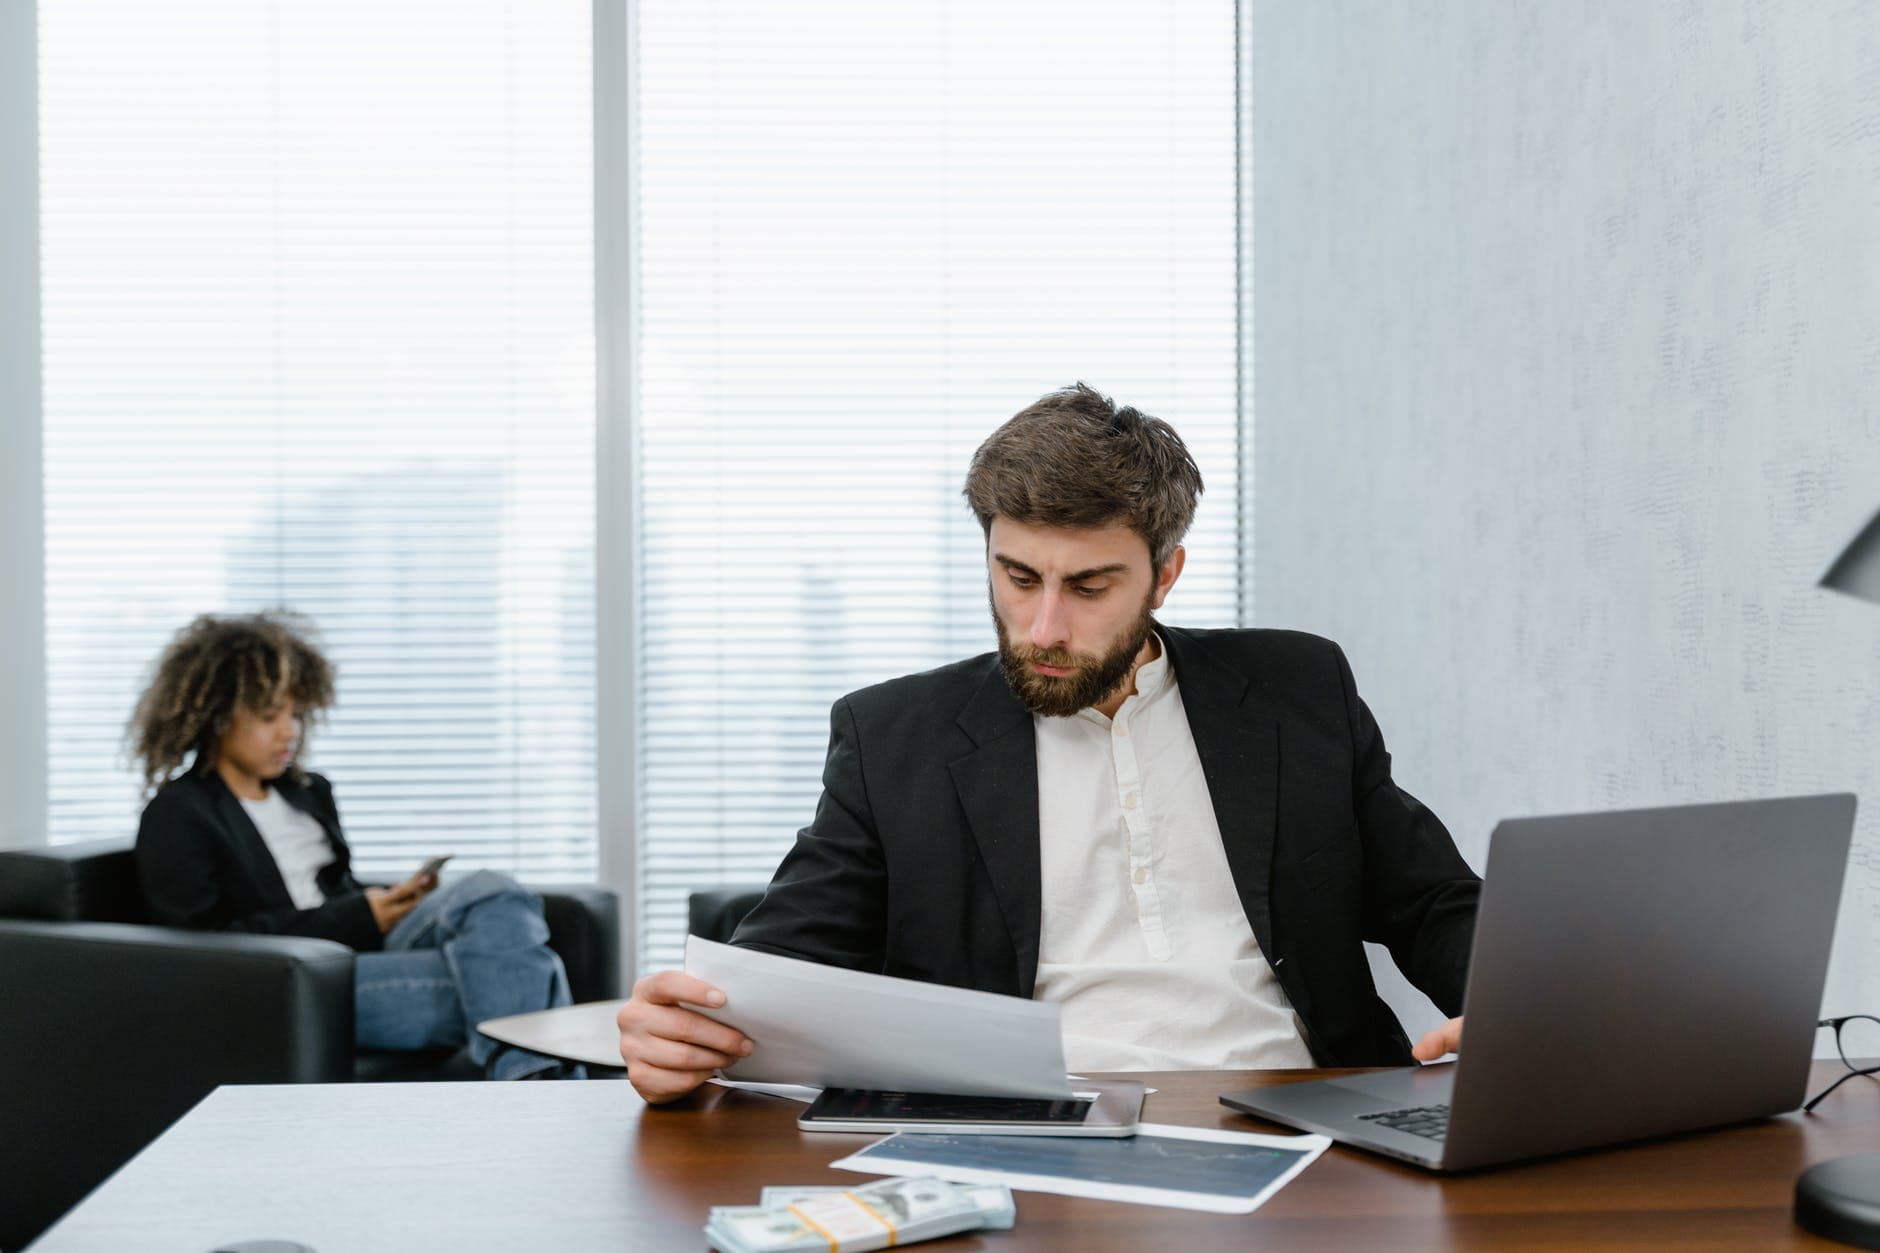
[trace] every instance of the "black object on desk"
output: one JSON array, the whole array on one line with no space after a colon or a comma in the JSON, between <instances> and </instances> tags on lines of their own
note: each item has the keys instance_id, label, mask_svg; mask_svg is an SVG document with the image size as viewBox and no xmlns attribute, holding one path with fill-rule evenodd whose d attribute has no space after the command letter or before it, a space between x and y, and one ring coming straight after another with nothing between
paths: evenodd
<instances>
[{"instance_id":1,"label":"black object on desk","mask_svg":"<svg viewBox=\"0 0 1880 1253\"><path fill-rule=\"evenodd\" d=\"M1803 1173L1796 1183L1795 1214L1798 1225L1817 1235L1861 1248L1880 1249L1880 1153L1847 1156L1817 1164Z\"/></svg>"},{"instance_id":2,"label":"black object on desk","mask_svg":"<svg viewBox=\"0 0 1880 1253\"><path fill-rule=\"evenodd\" d=\"M1070 1100L964 1096L840 1088L826 1088L797 1120L800 1130L884 1134L898 1132L1118 1138L1136 1135L1146 1091L1141 1082L1074 1080L1075 1096Z\"/></svg>"}]
</instances>

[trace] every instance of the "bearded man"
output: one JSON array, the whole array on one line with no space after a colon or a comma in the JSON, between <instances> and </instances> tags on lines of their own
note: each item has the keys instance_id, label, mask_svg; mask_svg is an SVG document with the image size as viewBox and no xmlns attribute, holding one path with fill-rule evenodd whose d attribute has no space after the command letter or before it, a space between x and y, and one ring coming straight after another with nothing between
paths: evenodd
<instances>
[{"instance_id":1,"label":"bearded man","mask_svg":"<svg viewBox=\"0 0 1880 1253\"><path fill-rule=\"evenodd\" d=\"M1402 972L1447 1014L1459 1015L1480 884L1438 818L1392 781L1389 755L1341 650L1329 640L1285 630L1181 630L1153 618L1185 568L1182 544L1203 483L1174 428L1080 384L1048 395L1001 426L974 454L963 494L982 525L997 652L854 692L835 703L820 804L732 943L818 963L1060 1003L1072 1071L1388 1066L1435 1057L1458 1046L1460 1018L1425 1036L1414 1049L1371 980L1363 941L1385 944ZM722 993L679 971L643 978L617 1019L630 1081L649 1102L675 1100L751 1050L743 1035L686 1007L722 1005Z\"/></svg>"}]
</instances>

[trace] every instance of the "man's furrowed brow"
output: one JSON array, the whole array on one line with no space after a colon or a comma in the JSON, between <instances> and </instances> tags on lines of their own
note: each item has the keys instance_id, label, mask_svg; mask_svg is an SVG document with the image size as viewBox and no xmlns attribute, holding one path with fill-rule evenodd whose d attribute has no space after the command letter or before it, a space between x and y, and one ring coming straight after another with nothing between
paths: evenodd
<instances>
[{"instance_id":1,"label":"man's furrowed brow","mask_svg":"<svg viewBox=\"0 0 1880 1253\"><path fill-rule=\"evenodd\" d=\"M1035 578L1042 578L1037 570L1021 562L1002 553L994 553L993 559L1005 568Z\"/></svg>"},{"instance_id":2,"label":"man's furrowed brow","mask_svg":"<svg viewBox=\"0 0 1880 1253\"><path fill-rule=\"evenodd\" d=\"M1124 562L1116 562L1079 571L1066 575L1063 582L1074 583L1127 571L1130 567ZM993 553L993 559L1006 568L1034 578L1043 578L1038 571L1024 563L1002 553Z\"/></svg>"}]
</instances>

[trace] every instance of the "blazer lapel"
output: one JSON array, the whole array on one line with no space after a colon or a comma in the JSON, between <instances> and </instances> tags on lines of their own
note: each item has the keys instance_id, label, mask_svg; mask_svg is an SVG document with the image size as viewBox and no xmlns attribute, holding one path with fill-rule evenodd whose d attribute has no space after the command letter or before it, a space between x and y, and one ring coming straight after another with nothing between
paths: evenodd
<instances>
[{"instance_id":1,"label":"blazer lapel","mask_svg":"<svg viewBox=\"0 0 1880 1253\"><path fill-rule=\"evenodd\" d=\"M1273 961L1270 898L1271 868L1276 838L1279 747L1277 719L1254 703L1252 685L1246 676L1216 659L1202 640L1175 629L1157 627L1167 644L1237 892L1260 948Z\"/></svg>"},{"instance_id":2,"label":"blazer lapel","mask_svg":"<svg viewBox=\"0 0 1880 1253\"><path fill-rule=\"evenodd\" d=\"M1033 995L1038 957L1041 901L1036 747L1031 716L1012 693L995 661L956 721L977 747L948 764L956 791L989 874L998 904L1016 951L1021 996Z\"/></svg>"},{"instance_id":3,"label":"blazer lapel","mask_svg":"<svg viewBox=\"0 0 1880 1253\"><path fill-rule=\"evenodd\" d=\"M290 781L285 775L271 782L271 786L293 808L315 820L325 834L336 861L349 862L349 849L339 828L314 801L307 787Z\"/></svg>"},{"instance_id":4,"label":"blazer lapel","mask_svg":"<svg viewBox=\"0 0 1880 1253\"><path fill-rule=\"evenodd\" d=\"M276 909L291 908L293 904L276 862L245 809L217 773L210 770L203 779L215 798L216 810L225 834L232 846L239 864L244 868L267 906Z\"/></svg>"}]
</instances>

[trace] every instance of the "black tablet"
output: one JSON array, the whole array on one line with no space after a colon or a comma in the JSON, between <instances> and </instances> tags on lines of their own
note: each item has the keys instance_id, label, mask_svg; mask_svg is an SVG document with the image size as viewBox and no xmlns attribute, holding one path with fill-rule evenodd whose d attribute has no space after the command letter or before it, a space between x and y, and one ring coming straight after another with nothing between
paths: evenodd
<instances>
[{"instance_id":1,"label":"black tablet","mask_svg":"<svg viewBox=\"0 0 1880 1253\"><path fill-rule=\"evenodd\" d=\"M1144 1096L1143 1084L1130 1081L1075 1081L1073 1096L1067 1100L984 1097L837 1088L825 1089L797 1121L802 1130L879 1133L934 1131L958 1134L1003 1134L1123 1137L1137 1133Z\"/></svg>"}]
</instances>

